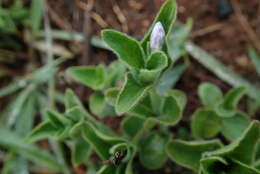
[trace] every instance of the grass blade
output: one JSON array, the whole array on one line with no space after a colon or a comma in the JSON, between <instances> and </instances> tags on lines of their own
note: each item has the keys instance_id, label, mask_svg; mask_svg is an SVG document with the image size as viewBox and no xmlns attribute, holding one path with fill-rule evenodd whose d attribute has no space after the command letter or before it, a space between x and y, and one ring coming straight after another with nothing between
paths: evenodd
<instances>
[{"instance_id":1,"label":"grass blade","mask_svg":"<svg viewBox=\"0 0 260 174\"><path fill-rule=\"evenodd\" d=\"M258 100L260 99L260 90L254 86L249 82L245 79L236 73L227 68L224 64L220 62L213 56L201 48L190 42L186 42L185 48L192 56L195 59L204 66L211 71L217 76L224 81L229 84L235 87L242 86L246 87L247 89L247 94L252 98Z\"/></svg>"}]
</instances>

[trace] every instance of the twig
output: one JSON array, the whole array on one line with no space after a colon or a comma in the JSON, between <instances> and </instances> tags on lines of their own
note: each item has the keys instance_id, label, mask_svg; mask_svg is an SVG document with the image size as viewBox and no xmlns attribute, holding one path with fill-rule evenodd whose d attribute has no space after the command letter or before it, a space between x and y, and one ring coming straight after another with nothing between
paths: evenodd
<instances>
[{"instance_id":1,"label":"twig","mask_svg":"<svg viewBox=\"0 0 260 174\"><path fill-rule=\"evenodd\" d=\"M104 19L97 13L93 12L91 12L91 18L95 20L97 23L99 25L103 28L107 28L108 26L108 25Z\"/></svg>"},{"instance_id":2,"label":"twig","mask_svg":"<svg viewBox=\"0 0 260 174\"><path fill-rule=\"evenodd\" d=\"M193 32L191 36L193 38L200 37L216 31L221 29L222 28L224 24L220 23L214 25L212 25L199 30Z\"/></svg>"},{"instance_id":3,"label":"twig","mask_svg":"<svg viewBox=\"0 0 260 174\"><path fill-rule=\"evenodd\" d=\"M257 36L252 28L246 18L242 13L241 8L240 8L238 3L237 0L233 0L231 1L235 11L235 13L240 23L247 35L249 39L254 45L259 52L260 52L260 42Z\"/></svg>"},{"instance_id":4,"label":"twig","mask_svg":"<svg viewBox=\"0 0 260 174\"><path fill-rule=\"evenodd\" d=\"M91 11L92 7L93 9L94 4L94 0L89 0L87 1L89 2L85 3L80 0L75 0L75 1L79 8L80 7L82 10L87 11Z\"/></svg>"},{"instance_id":5,"label":"twig","mask_svg":"<svg viewBox=\"0 0 260 174\"><path fill-rule=\"evenodd\" d=\"M88 64L89 60L90 52L91 48L90 50L90 37L89 37L91 30L91 26L90 15L89 11L84 11L84 18L83 31L85 39L84 42L84 48L83 55L81 63L81 65L85 65Z\"/></svg>"},{"instance_id":6,"label":"twig","mask_svg":"<svg viewBox=\"0 0 260 174\"><path fill-rule=\"evenodd\" d=\"M46 7L48 10L48 14L49 12L50 17L55 23L58 26L62 29L68 30L71 31L72 29L72 27L67 21L63 20L63 18L58 15L48 4L46 0Z\"/></svg>"},{"instance_id":7,"label":"twig","mask_svg":"<svg viewBox=\"0 0 260 174\"><path fill-rule=\"evenodd\" d=\"M113 10L117 17L119 21L122 25L122 29L124 32L128 32L128 28L126 20L126 18L120 8L115 0L111 0L111 2L113 5Z\"/></svg>"}]
</instances>

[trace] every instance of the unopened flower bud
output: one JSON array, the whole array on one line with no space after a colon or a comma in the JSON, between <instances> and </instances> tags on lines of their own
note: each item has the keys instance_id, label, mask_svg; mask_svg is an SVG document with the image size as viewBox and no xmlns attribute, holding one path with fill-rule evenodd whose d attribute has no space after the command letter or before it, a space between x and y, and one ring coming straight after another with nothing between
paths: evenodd
<instances>
[{"instance_id":1,"label":"unopened flower bud","mask_svg":"<svg viewBox=\"0 0 260 174\"><path fill-rule=\"evenodd\" d=\"M163 27L161 23L162 22L157 22L154 27L151 34L150 41L150 45L151 51L153 51L157 50L161 48L164 42L165 38L165 32Z\"/></svg>"}]
</instances>

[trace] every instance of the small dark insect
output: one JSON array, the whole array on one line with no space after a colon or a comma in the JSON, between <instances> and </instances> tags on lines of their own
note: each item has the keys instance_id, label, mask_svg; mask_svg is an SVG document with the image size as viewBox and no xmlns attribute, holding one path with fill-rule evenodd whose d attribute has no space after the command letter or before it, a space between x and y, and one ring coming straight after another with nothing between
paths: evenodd
<instances>
[{"instance_id":1,"label":"small dark insect","mask_svg":"<svg viewBox=\"0 0 260 174\"><path fill-rule=\"evenodd\" d=\"M119 165L126 153L126 151L117 151L110 160L107 160L102 163L105 165Z\"/></svg>"}]
</instances>

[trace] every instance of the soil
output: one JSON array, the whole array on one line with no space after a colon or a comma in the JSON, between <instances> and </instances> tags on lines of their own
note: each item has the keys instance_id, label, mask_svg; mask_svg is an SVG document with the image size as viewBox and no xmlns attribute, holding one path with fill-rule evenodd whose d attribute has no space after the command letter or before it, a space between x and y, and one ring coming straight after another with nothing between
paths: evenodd
<instances>
[{"instance_id":1,"label":"soil","mask_svg":"<svg viewBox=\"0 0 260 174\"><path fill-rule=\"evenodd\" d=\"M248 57L246 47L253 44L233 11L228 18L220 19L218 13L219 8L217 6L218 0L178 0L178 21L184 22L189 18L194 19L194 25L191 40L215 56L222 62L232 69L246 78L252 81L258 78L256 73ZM55 0L57 1L48 0L48 6L52 27L56 29L83 31L84 25L86 26L85 31L88 39L95 35L100 35L100 31L105 28L113 28L127 33L136 38L141 39L144 34L147 30L164 0L95 0L92 8L90 14L81 9L71 0ZM191 59L191 64L178 83L176 88L180 89L187 93L188 97L188 103L184 113L183 122L189 120L190 116L201 104L197 95L197 88L200 83L206 81L212 82L220 86L224 92L231 87L219 79L213 74L195 61ZM90 46L88 42L82 44L73 42L63 44L72 50L76 55L74 59L65 63L63 69L69 66L74 65L108 63L115 59L115 55L103 50ZM260 40L260 0L241 1L238 4L253 30ZM28 47L25 42L25 51L17 55L19 61L19 65L5 64L1 63L0 68L4 69L8 72L8 76L0 79L0 86L6 86L14 76L24 74L26 70L26 64L30 63ZM85 104L91 91L89 89L75 85L60 84L59 87L62 91L68 87L73 87L81 97ZM120 118L115 119L110 117L103 121L115 129L119 128ZM170 173L168 169L165 171L160 170L156 171L144 171L147 173ZM5 100L0 100L0 107L4 106L7 102L8 96ZM22 43L24 42L20 37L13 36ZM216 28L211 31L206 30L211 27ZM20 67L18 72L17 67Z\"/></svg>"}]
</instances>

